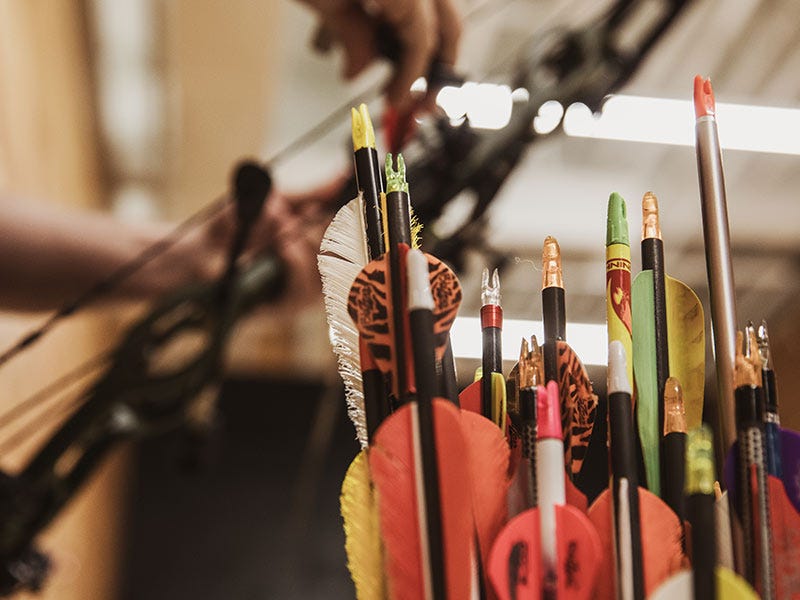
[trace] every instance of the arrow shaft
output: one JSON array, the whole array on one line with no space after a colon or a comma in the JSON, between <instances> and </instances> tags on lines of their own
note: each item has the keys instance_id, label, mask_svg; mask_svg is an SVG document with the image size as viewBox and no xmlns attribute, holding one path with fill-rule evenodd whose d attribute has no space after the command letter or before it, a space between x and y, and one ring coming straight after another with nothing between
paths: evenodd
<instances>
[{"instance_id":1,"label":"arrow shaft","mask_svg":"<svg viewBox=\"0 0 800 600\"><path fill-rule=\"evenodd\" d=\"M363 193L364 201L364 219L370 259L375 259L382 255L385 251L384 239L380 209L380 195L383 191L383 184L381 176L381 167L376 149L371 147L358 148L354 153L354 162L357 188Z\"/></svg>"},{"instance_id":2,"label":"arrow shaft","mask_svg":"<svg viewBox=\"0 0 800 600\"><path fill-rule=\"evenodd\" d=\"M492 383L492 373L502 373L502 308L497 305L484 305L481 309L482 333L482 378L481 387L482 415L494 421Z\"/></svg>"},{"instance_id":3,"label":"arrow shaft","mask_svg":"<svg viewBox=\"0 0 800 600\"><path fill-rule=\"evenodd\" d=\"M397 399L401 404L411 400L410 385L410 370L407 364L409 348L405 333L405 265L400 252L400 244L410 247L411 243L410 222L410 204L408 192L395 191L385 194L386 221L388 233L389 279L392 308L391 315L393 330L394 353L393 388Z\"/></svg>"},{"instance_id":4,"label":"arrow shaft","mask_svg":"<svg viewBox=\"0 0 800 600\"><path fill-rule=\"evenodd\" d=\"M658 395L658 425L660 433L664 431L664 408L663 401L665 383L670 374L667 319L666 289L663 241L657 238L646 238L641 241L642 263L643 270L651 270L653 274L653 299L654 307L656 375ZM660 454L661 468L661 487L663 491L667 488L668 470L665 466L666 461L664 444L663 443Z\"/></svg>"},{"instance_id":5,"label":"arrow shaft","mask_svg":"<svg viewBox=\"0 0 800 600\"><path fill-rule=\"evenodd\" d=\"M633 599L640 600L645 597L641 531L636 458L632 425L633 421L632 416L630 394L626 392L611 392L608 401L610 436L610 458L612 475L612 486L616 532L617 557L630 556L630 571L624 574L618 571L619 585L626 579L631 578ZM623 523L621 489L623 480L626 481L625 496L627 523ZM623 547L629 551L624 552Z\"/></svg>"},{"instance_id":6,"label":"arrow shaft","mask_svg":"<svg viewBox=\"0 0 800 600\"><path fill-rule=\"evenodd\" d=\"M420 521L423 556L427 555L427 567L431 598L437 600L446 598L445 562L443 538L443 521L437 448L435 433L433 402L437 387L433 306L434 302L429 289L429 274L427 258L418 250L409 250L405 256L409 292L408 305L409 309L410 339L413 357L414 380L416 388L416 426L420 438L415 445L415 454L419 455L418 480L417 496L422 498L422 508Z\"/></svg>"}]
</instances>

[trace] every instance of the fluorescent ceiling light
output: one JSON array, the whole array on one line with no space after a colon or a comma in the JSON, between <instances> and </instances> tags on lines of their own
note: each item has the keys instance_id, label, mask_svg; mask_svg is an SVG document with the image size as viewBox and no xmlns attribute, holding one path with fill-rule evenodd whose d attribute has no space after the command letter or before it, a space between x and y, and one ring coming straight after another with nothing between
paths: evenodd
<instances>
[{"instance_id":1,"label":"fluorescent ceiling light","mask_svg":"<svg viewBox=\"0 0 800 600\"><path fill-rule=\"evenodd\" d=\"M466 116L469 120L471 126L480 129L501 129L509 123L512 111L513 97L512 91L509 86L489 83L466 82L461 87L449 86L444 86L437 95L436 102L445 112L451 120L457 122Z\"/></svg>"},{"instance_id":2,"label":"fluorescent ceiling light","mask_svg":"<svg viewBox=\"0 0 800 600\"><path fill-rule=\"evenodd\" d=\"M544 135L552 132L561 122L564 115L564 109L561 103L555 100L551 100L546 102L539 108L538 115L534 118L533 123L534 130L538 133Z\"/></svg>"},{"instance_id":3,"label":"fluorescent ceiling light","mask_svg":"<svg viewBox=\"0 0 800 600\"><path fill-rule=\"evenodd\" d=\"M607 329L605 324L567 323L568 342L585 365L607 365ZM482 350L482 332L479 318L458 316L451 329L451 339L455 358L480 359ZM517 361L519 354L522 337L529 339L534 334L540 342L543 340L543 325L541 321L503 319L502 354L505 360Z\"/></svg>"},{"instance_id":4,"label":"fluorescent ceiling light","mask_svg":"<svg viewBox=\"0 0 800 600\"><path fill-rule=\"evenodd\" d=\"M574 104L569 106L564 117L564 130L569 136L690 146L695 144L694 133L695 115L692 101L658 98L617 95L611 97L604 103L602 113L596 117L584 104ZM800 154L800 109L719 103L715 106L722 148L757 152L787 154Z\"/></svg>"}]
</instances>

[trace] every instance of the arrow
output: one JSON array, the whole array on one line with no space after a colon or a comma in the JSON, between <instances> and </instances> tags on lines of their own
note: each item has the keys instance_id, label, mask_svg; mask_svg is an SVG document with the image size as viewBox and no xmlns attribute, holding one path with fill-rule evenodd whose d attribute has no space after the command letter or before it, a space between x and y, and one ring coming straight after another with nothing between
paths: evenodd
<instances>
[{"instance_id":1,"label":"arrow","mask_svg":"<svg viewBox=\"0 0 800 600\"><path fill-rule=\"evenodd\" d=\"M609 417L612 476L612 487L602 492L588 510L589 519L595 525L603 545L601 570L615 575L599 580L595 597L599 599L624 598L644 598L670 576L682 568L685 561L683 550L683 524L669 507L655 495L638 485L633 434L629 383L627 377L626 358L623 344L617 340L609 344Z\"/></svg>"},{"instance_id":2,"label":"arrow","mask_svg":"<svg viewBox=\"0 0 800 600\"><path fill-rule=\"evenodd\" d=\"M494 422L505 433L506 427L505 383L502 374L502 344L501 340L503 311L500 302L500 283L498 271L494 269L490 283L489 269L484 268L482 275L481 315L482 337L482 369L481 388L482 414ZM501 396L503 401L497 401Z\"/></svg>"},{"instance_id":3,"label":"arrow","mask_svg":"<svg viewBox=\"0 0 800 600\"><path fill-rule=\"evenodd\" d=\"M778 403L777 384L775 374L772 368L768 332L766 321L762 320L757 333L758 354L761 362L762 374L762 382L766 404L765 409L765 436L767 459L767 469L769 474L781 478L782 474L781 451L780 420L778 412Z\"/></svg>"},{"instance_id":4,"label":"arrow","mask_svg":"<svg viewBox=\"0 0 800 600\"><path fill-rule=\"evenodd\" d=\"M735 394L738 443L736 490L736 506L742 525L745 555L745 577L761 594L763 598L775 598L771 534L769 523L769 504L764 443L764 411L765 405L761 380L761 364L756 354L757 346L754 328L747 326L746 346L743 342L746 336L741 332L737 332L736 360L734 369L735 379ZM755 493L750 485L755 480ZM756 521L766 526L756 527Z\"/></svg>"},{"instance_id":5,"label":"arrow","mask_svg":"<svg viewBox=\"0 0 800 600\"><path fill-rule=\"evenodd\" d=\"M499 273L495 270L490 283L489 270L485 267L482 273L481 311L482 345L482 367L476 374L474 381L459 394L459 402L462 408L481 414L493 422L504 432L506 431L506 386L502 371L502 322L503 312L500 303L500 288Z\"/></svg>"},{"instance_id":6,"label":"arrow","mask_svg":"<svg viewBox=\"0 0 800 600\"><path fill-rule=\"evenodd\" d=\"M645 597L649 596L661 583L684 567L686 559L682 549L683 528L676 515L660 498L640 486L638 489L642 546L642 559L644 578ZM614 573L614 536L612 524L613 499L609 490L604 490L589 508L588 517L597 530L602 545L600 570L604 573ZM616 577L601 577L598 582L595 597L599 600L616 598Z\"/></svg>"},{"instance_id":7,"label":"arrow","mask_svg":"<svg viewBox=\"0 0 800 600\"><path fill-rule=\"evenodd\" d=\"M694 80L694 93L697 166L700 189L704 242L709 285L714 352L717 380L718 404L716 408L722 433L717 442L720 447L720 457L733 443L737 434L734 403L734 369L736 340L736 303L723 168L715 112L715 99L710 80L697 75ZM736 547L737 563L742 558Z\"/></svg>"},{"instance_id":8,"label":"arrow","mask_svg":"<svg viewBox=\"0 0 800 600\"><path fill-rule=\"evenodd\" d=\"M536 392L539 429L537 436L536 473L538 496L538 507L524 511L509 522L497 537L489 557L488 569L489 577L500 600L527 600L552 597L562 599L591 599L599 571L597 557L600 552L600 540L586 516L578 509L565 503L565 475L562 457L561 424L558 393L555 382L550 382L547 389L539 385Z\"/></svg>"},{"instance_id":9,"label":"arrow","mask_svg":"<svg viewBox=\"0 0 800 600\"><path fill-rule=\"evenodd\" d=\"M682 523L685 517L684 486L685 480L686 446L687 428L682 386L676 377L669 377L665 384L663 412L665 416L662 446L663 451L662 460L664 469L662 497L673 510Z\"/></svg>"},{"instance_id":10,"label":"arrow","mask_svg":"<svg viewBox=\"0 0 800 600\"><path fill-rule=\"evenodd\" d=\"M657 199L649 191L642 200L643 225L642 230L642 251L643 269L634 279L631 290L633 315L633 364L636 386L637 418L647 478L647 487L660 496L664 485L662 475L664 469L660 446L664 428L663 398L666 379L672 375L682 384L687 429L699 427L702 417L705 379L705 355L704 318L702 305L694 292L682 282L666 275Z\"/></svg>"},{"instance_id":11,"label":"arrow","mask_svg":"<svg viewBox=\"0 0 800 600\"><path fill-rule=\"evenodd\" d=\"M544 239L542 255L542 288L541 292L544 338L544 369L546 381L558 380L557 359L554 342L566 339L565 293L564 289L560 247L556 239L550 235Z\"/></svg>"},{"instance_id":12,"label":"arrow","mask_svg":"<svg viewBox=\"0 0 800 600\"><path fill-rule=\"evenodd\" d=\"M455 274L436 258L409 250L410 233L409 200L402 159L398 156L398 170L394 171L388 159L384 228L388 235L387 254L367 264L355 279L348 298L349 312L378 367L392 378L395 396L402 404L379 428L369 452L370 471L379 497L380 525L384 542L389 594L396 598L469 598L474 528L470 498L470 478L460 413L452 403L432 397L435 392L435 362L441 359L447 347L449 331L462 296ZM423 292L419 282L420 260L426 269L432 301L420 304L409 302Z\"/></svg>"},{"instance_id":13,"label":"arrow","mask_svg":"<svg viewBox=\"0 0 800 600\"><path fill-rule=\"evenodd\" d=\"M637 465L633 431L633 418L631 410L631 388L627 366L628 362L624 343L618 339L609 342L608 359L608 407L610 458L612 478L610 483L613 497L613 516L617 580L621 586L618 597L627 600L633 599L640 600L644 599L644 582L640 509L639 505Z\"/></svg>"},{"instance_id":14,"label":"arrow","mask_svg":"<svg viewBox=\"0 0 800 600\"><path fill-rule=\"evenodd\" d=\"M352 109L352 135L358 196L339 210L326 230L321 243L318 259L330 339L337 358L338 369L344 383L348 413L355 426L362 449L347 470L340 493L340 508L343 519L348 567L356 588L356 595L359 600L386 597L386 584L383 566L378 509L366 454L369 442L381 422L388 416L390 409L385 390L383 375L366 349L363 340L348 314L348 295L352 282L371 257L381 256L384 252L384 240L379 202L383 187L375 145L374 130L366 106L362 104L358 111Z\"/></svg>"},{"instance_id":15,"label":"arrow","mask_svg":"<svg viewBox=\"0 0 800 600\"><path fill-rule=\"evenodd\" d=\"M549 236L543 242L542 263L542 288L541 293L544 335L543 354L545 380L557 382L561 401L562 426L564 433L564 448L568 474L571 480L580 473L592 434L597 405L597 397L593 393L591 383L581 361L565 341L566 333L565 293L564 289L560 247L555 237Z\"/></svg>"},{"instance_id":16,"label":"arrow","mask_svg":"<svg viewBox=\"0 0 800 600\"><path fill-rule=\"evenodd\" d=\"M465 584L469 590L469 577L458 576L455 572L469 571L472 530L471 505L463 500L469 497L469 474L463 457L466 451L460 428L460 413L449 401L418 402L410 400L382 423L369 452L369 464L380 501L381 528L386 554L386 566L391 597L458 598ZM349 298L350 313L380 369L388 374L395 363L396 349L390 336L392 313L397 310L390 304L390 255L368 263L353 283ZM433 257L425 256L430 272L430 285L436 292L437 303L432 314L433 355L441 357L445 350L448 332L460 302L461 292L454 274L442 263ZM416 389L409 387L400 391L401 397L411 398ZM401 245L396 252L401 255L402 265L408 249ZM410 332L409 320L404 318L403 329ZM441 507L435 506L437 493L440 497Z\"/></svg>"},{"instance_id":17,"label":"arrow","mask_svg":"<svg viewBox=\"0 0 800 600\"><path fill-rule=\"evenodd\" d=\"M652 600L669 600L673 598L699 599L730 598L737 600L754 600L759 597L743 578L718 563L715 507L713 434L706 424L689 432L686 447L686 483L685 487L687 511L691 532L691 543L693 564L691 569L681 571L662 584L651 596Z\"/></svg>"}]
</instances>

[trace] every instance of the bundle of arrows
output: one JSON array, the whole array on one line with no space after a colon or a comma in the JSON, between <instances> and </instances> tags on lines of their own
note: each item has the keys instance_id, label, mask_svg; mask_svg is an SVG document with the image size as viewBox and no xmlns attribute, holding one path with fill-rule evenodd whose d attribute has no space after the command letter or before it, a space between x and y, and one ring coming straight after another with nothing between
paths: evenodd
<instances>
[{"instance_id":1,"label":"bundle of arrows","mask_svg":"<svg viewBox=\"0 0 800 600\"><path fill-rule=\"evenodd\" d=\"M642 199L642 270L633 279L626 205L619 193L609 197L606 248L606 294L608 345L607 395L598 399L582 361L568 343L561 252L557 239L549 236L543 242L541 302L544 338L522 338L519 359L505 378L501 341L503 321L499 273L483 271L481 293L482 362L473 382L458 394L450 334L463 295L457 278L447 265L421 250L402 156L387 155L382 170L368 109L363 104L351 114L358 196L337 213L323 239L318 259L331 339L345 387L348 409L362 448L347 471L340 494L348 563L358 599L439 600L501 599L790 598L800 593L800 492L797 481L800 436L779 426L776 380L772 367L766 323L732 334L730 399L721 387L718 401L722 424L715 432L703 421L705 370L705 324L703 307L692 289L666 273L657 197L648 191ZM726 269L727 226L721 171L710 82L698 78L695 87L701 196L706 234L716 362L726 361L724 316L731 292L714 286L718 271ZM607 487L598 494L586 486L598 464L608 464ZM720 447L730 454L724 466L718 460Z\"/></svg>"}]
</instances>

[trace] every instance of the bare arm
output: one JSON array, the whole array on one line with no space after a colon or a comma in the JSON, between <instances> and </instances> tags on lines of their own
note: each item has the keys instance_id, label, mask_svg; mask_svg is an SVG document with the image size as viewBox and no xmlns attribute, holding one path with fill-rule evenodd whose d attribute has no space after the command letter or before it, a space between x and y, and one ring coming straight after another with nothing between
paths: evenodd
<instances>
[{"instance_id":1,"label":"bare arm","mask_svg":"<svg viewBox=\"0 0 800 600\"><path fill-rule=\"evenodd\" d=\"M7 309L27 311L52 309L84 292L93 284L107 276L170 230L166 224L130 224L121 222L106 214L63 210L27 200L0 196L0 306ZM135 299L151 296L201 275L190 253L176 249L170 256L171 268L146 267L134 276L116 293L120 296Z\"/></svg>"},{"instance_id":2,"label":"bare arm","mask_svg":"<svg viewBox=\"0 0 800 600\"><path fill-rule=\"evenodd\" d=\"M52 310L82 294L94 284L108 276L172 230L175 224L161 223L130 224L103 213L61 209L20 198L11 198L0 193L0 309L22 311ZM288 264L290 272L290 289L284 302L296 304L313 297L318 287L315 257L323 229L329 217L329 202L342 182L337 179L324 187L299 196L288 197L275 193L268 200L263 214L252 230L249 253L269 252L281 255ZM235 223L232 210L226 208L208 223L187 234L186 238L133 275L104 300L130 300L153 299L170 290L193 281L210 280L221 273Z\"/></svg>"}]
</instances>

